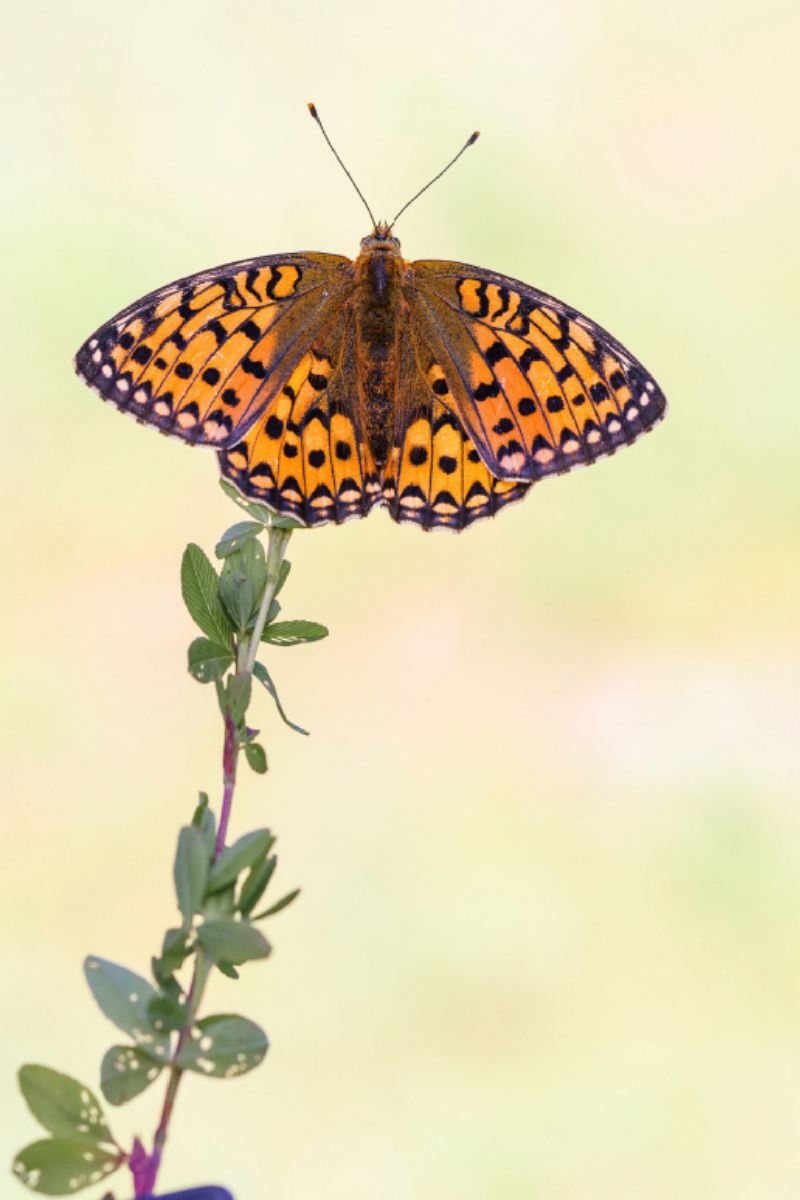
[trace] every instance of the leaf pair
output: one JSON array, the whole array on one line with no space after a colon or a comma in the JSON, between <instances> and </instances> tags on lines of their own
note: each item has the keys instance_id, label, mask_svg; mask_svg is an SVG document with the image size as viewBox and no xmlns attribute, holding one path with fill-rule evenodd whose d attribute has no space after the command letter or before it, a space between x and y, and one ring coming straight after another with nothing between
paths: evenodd
<instances>
[{"instance_id":1,"label":"leaf pair","mask_svg":"<svg viewBox=\"0 0 800 1200\"><path fill-rule=\"evenodd\" d=\"M62 1195L104 1180L123 1163L125 1156L115 1142L106 1124L100 1104L90 1090L71 1078L45 1067L31 1064L22 1067L19 1073L20 1088L32 1114L53 1136L30 1144L16 1156L12 1170L32 1190L48 1195Z\"/></svg>"}]
</instances>

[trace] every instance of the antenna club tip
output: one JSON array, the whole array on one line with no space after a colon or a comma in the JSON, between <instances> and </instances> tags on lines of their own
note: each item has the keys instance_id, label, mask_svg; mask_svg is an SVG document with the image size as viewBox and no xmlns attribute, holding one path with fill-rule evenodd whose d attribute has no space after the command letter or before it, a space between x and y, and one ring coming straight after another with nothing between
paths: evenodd
<instances>
[{"instance_id":1,"label":"antenna club tip","mask_svg":"<svg viewBox=\"0 0 800 1200\"><path fill-rule=\"evenodd\" d=\"M312 103L308 103L308 109L311 115L315 120L319 119L315 105Z\"/></svg>"},{"instance_id":2,"label":"antenna club tip","mask_svg":"<svg viewBox=\"0 0 800 1200\"><path fill-rule=\"evenodd\" d=\"M468 147L472 145L476 142L480 135L480 131L477 131L472 134L467 143Z\"/></svg>"}]
</instances>

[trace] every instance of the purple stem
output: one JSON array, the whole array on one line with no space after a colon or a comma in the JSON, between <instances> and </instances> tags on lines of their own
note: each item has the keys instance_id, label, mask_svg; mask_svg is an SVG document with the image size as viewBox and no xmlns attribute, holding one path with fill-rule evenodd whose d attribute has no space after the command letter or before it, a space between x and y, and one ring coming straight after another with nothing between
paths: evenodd
<instances>
[{"instance_id":1,"label":"purple stem","mask_svg":"<svg viewBox=\"0 0 800 1200\"><path fill-rule=\"evenodd\" d=\"M158 1126L154 1137L153 1152L148 1156L140 1140L136 1137L129 1164L133 1177L136 1199L152 1196L154 1191L170 1121L183 1071L175 1065L177 1058L190 1035L198 1000L199 971L196 963L187 1001L189 1018L179 1034L174 1056L170 1065L170 1077ZM223 775L224 789L220 821L213 862L215 862L224 849L234 793L239 749L237 742L235 725L229 713L226 713L223 752Z\"/></svg>"},{"instance_id":2,"label":"purple stem","mask_svg":"<svg viewBox=\"0 0 800 1200\"><path fill-rule=\"evenodd\" d=\"M150 1196L155 1186L158 1166L155 1156L148 1156L140 1139L136 1136L128 1162L133 1178L136 1198Z\"/></svg>"},{"instance_id":3,"label":"purple stem","mask_svg":"<svg viewBox=\"0 0 800 1200\"><path fill-rule=\"evenodd\" d=\"M238 749L235 726L230 713L225 712L225 732L223 754L223 771L224 793L214 857L215 862L223 850L225 845L236 779L236 771L238 755Z\"/></svg>"}]
</instances>

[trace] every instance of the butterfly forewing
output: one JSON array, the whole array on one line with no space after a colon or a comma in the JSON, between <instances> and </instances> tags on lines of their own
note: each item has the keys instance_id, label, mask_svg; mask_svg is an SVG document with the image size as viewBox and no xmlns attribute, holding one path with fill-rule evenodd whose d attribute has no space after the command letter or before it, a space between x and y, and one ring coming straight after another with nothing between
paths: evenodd
<instances>
[{"instance_id":1,"label":"butterfly forewing","mask_svg":"<svg viewBox=\"0 0 800 1200\"><path fill-rule=\"evenodd\" d=\"M282 388L335 308L353 288L351 260L335 255L277 255L227 265L180 280L143 298L100 328L79 350L75 362L77 372L105 399L140 419L188 442L224 446L238 442Z\"/></svg>"},{"instance_id":2,"label":"butterfly forewing","mask_svg":"<svg viewBox=\"0 0 800 1200\"><path fill-rule=\"evenodd\" d=\"M500 478L530 481L591 462L634 440L662 419L667 403L656 382L622 345L595 323L559 301L515 280L465 264L425 261L412 264L406 295L412 308L419 345L429 346L431 386L460 418L491 474Z\"/></svg>"}]
</instances>

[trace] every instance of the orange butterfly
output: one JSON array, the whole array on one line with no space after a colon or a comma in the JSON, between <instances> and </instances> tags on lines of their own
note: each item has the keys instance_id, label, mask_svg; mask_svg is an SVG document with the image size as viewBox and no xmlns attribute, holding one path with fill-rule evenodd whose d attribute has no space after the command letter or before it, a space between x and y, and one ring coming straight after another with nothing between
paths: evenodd
<instances>
[{"instance_id":1,"label":"orange butterfly","mask_svg":"<svg viewBox=\"0 0 800 1200\"><path fill-rule=\"evenodd\" d=\"M365 516L377 505L385 505L394 521L459 530L522 498L538 479L590 463L634 441L666 415L666 399L653 378L625 348L594 322L547 294L503 275L457 262L404 260L390 226L375 222L356 260L319 253L280 254L228 264L180 280L143 297L100 328L77 352L75 370L104 399L167 434L217 449L222 473L245 496L308 527Z\"/></svg>"}]
</instances>

